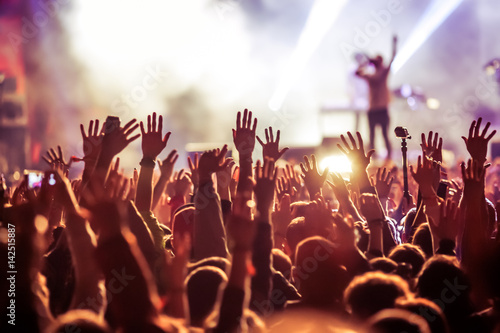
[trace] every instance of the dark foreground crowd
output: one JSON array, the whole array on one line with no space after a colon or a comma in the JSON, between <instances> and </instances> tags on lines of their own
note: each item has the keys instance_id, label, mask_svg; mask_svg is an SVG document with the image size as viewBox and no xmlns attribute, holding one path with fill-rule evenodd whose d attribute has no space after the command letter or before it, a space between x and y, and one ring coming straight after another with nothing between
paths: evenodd
<instances>
[{"instance_id":1,"label":"dark foreground crowd","mask_svg":"<svg viewBox=\"0 0 500 333\"><path fill-rule=\"evenodd\" d=\"M111 117L100 128L98 120L89 122L88 129L81 125L85 168L79 179L68 179L69 166L60 147L50 150L45 158L50 166L40 187L33 189L24 181L9 188L2 179L1 194L1 282L2 332L416 332L500 332L500 254L497 215L500 193L497 187L500 170L486 162L488 143L495 133L479 120L473 122L464 141L471 158L456 166L442 164L442 140L437 133L422 134L422 154L409 171L409 192L404 191L403 171L389 162L377 169L370 164L373 151L365 151L361 134L347 132L338 146L353 165L348 179L337 173L319 169L314 154L297 165L280 159L288 148L279 149L279 133L267 128L263 139L256 136L257 120L246 110L237 114L236 126L233 130L234 158L227 158L228 146L219 147L188 159L189 170L174 171L178 153L173 149L163 162L156 158L166 148L170 133L163 134L163 116L149 115L146 122L121 124ZM141 138L143 155L132 178L121 173L118 156L132 141ZM262 160L252 161L256 139L263 149Z\"/></svg>"}]
</instances>

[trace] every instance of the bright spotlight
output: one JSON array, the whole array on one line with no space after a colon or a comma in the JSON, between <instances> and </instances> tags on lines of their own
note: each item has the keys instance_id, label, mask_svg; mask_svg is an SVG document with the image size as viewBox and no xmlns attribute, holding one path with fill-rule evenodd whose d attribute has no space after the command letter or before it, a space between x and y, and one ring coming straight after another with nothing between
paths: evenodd
<instances>
[{"instance_id":1,"label":"bright spotlight","mask_svg":"<svg viewBox=\"0 0 500 333\"><path fill-rule=\"evenodd\" d=\"M350 173L352 171L350 162L346 156L342 154L342 155L338 154L340 155L334 155L328 156L324 158L320 161L320 169L322 170L328 167L330 172L334 171L342 174L346 173Z\"/></svg>"},{"instance_id":2,"label":"bright spotlight","mask_svg":"<svg viewBox=\"0 0 500 333\"><path fill-rule=\"evenodd\" d=\"M427 103L427 107L432 110L436 110L439 109L440 105L440 103L438 99L432 98L428 98L426 102Z\"/></svg>"},{"instance_id":3,"label":"bright spotlight","mask_svg":"<svg viewBox=\"0 0 500 333\"><path fill-rule=\"evenodd\" d=\"M280 109L290 89L299 77L306 65L308 61L340 13L347 0L316 0L310 12L303 30L300 36L296 47L284 69L284 72L268 104L271 110L276 111Z\"/></svg>"},{"instance_id":4,"label":"bright spotlight","mask_svg":"<svg viewBox=\"0 0 500 333\"><path fill-rule=\"evenodd\" d=\"M464 0L434 0L429 6L415 27L403 46L397 54L391 67L392 73L396 73L421 46L429 37L451 14L460 4Z\"/></svg>"},{"instance_id":5,"label":"bright spotlight","mask_svg":"<svg viewBox=\"0 0 500 333\"><path fill-rule=\"evenodd\" d=\"M403 84L401 87L401 93L402 97L407 98L411 96L413 91L412 90L411 86L408 84Z\"/></svg>"}]
</instances>

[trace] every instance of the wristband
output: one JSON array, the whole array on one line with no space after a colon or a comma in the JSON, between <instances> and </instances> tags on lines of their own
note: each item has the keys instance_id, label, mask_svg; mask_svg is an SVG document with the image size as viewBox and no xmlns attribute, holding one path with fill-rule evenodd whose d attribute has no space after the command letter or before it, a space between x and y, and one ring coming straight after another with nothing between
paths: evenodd
<instances>
[{"instance_id":1,"label":"wristband","mask_svg":"<svg viewBox=\"0 0 500 333\"><path fill-rule=\"evenodd\" d=\"M156 164L156 159L149 158L145 157L143 157L140 162L140 166L147 167L149 167L154 168Z\"/></svg>"}]
</instances>

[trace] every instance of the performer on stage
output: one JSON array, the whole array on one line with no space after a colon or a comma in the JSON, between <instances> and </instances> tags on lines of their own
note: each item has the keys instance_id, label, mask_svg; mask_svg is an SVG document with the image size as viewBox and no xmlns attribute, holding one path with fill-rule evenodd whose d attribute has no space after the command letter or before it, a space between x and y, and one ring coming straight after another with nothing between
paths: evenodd
<instances>
[{"instance_id":1,"label":"performer on stage","mask_svg":"<svg viewBox=\"0 0 500 333\"><path fill-rule=\"evenodd\" d=\"M382 56L378 55L374 58L369 59L374 68L374 73L368 73L366 64L359 66L355 74L367 81L369 88L369 107L368 111L369 131L369 143L370 149L374 149L375 130L376 126L380 125L387 150L387 159L391 158L392 150L391 144L387 132L390 120L388 109L390 92L388 88L387 81L391 66L396 54L397 36L393 36L393 48L392 57L388 65L384 65L384 60Z\"/></svg>"}]
</instances>

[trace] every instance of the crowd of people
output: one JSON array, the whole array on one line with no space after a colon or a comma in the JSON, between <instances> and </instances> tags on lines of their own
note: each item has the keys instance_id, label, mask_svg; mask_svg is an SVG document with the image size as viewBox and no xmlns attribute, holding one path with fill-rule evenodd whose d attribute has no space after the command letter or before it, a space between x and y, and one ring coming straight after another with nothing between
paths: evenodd
<instances>
[{"instance_id":1,"label":"crowd of people","mask_svg":"<svg viewBox=\"0 0 500 333\"><path fill-rule=\"evenodd\" d=\"M374 168L371 160L374 150L366 151L360 133L346 133L338 147L351 161L352 171L347 179L339 173L319 169L314 155L304 157L304 162L277 168L287 149L279 147L280 131L265 128L265 138L256 137L257 121L250 111L238 112L233 137L233 157L229 158L227 145L188 158L189 170L175 170L179 155L174 148L162 162L158 157L166 147L171 133L163 131L163 118L153 113L144 123L132 120L124 125L109 118L101 127L98 119L81 126L85 167L79 179L68 179L69 164L60 147L47 151L48 168L40 188L32 189L24 181L9 188L2 179L1 208L2 261L15 261L15 297L5 297L12 288L9 269L2 270L2 332L411 332L500 332L500 253L497 218L500 192L496 186L499 171L486 162L488 145L495 133L479 119L471 124L469 133L463 139L471 158L457 166L442 164L442 140L437 133L422 134L422 155L410 169L409 190L413 197L402 196L402 170L389 162L385 167ZM120 168L118 155L134 140L142 140L142 156L133 175L124 175ZM256 141L263 147L263 159L253 160Z\"/></svg>"}]
</instances>

